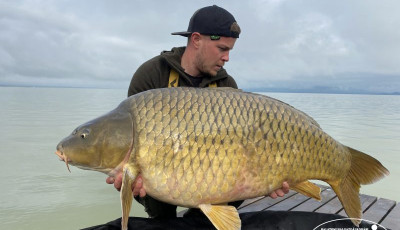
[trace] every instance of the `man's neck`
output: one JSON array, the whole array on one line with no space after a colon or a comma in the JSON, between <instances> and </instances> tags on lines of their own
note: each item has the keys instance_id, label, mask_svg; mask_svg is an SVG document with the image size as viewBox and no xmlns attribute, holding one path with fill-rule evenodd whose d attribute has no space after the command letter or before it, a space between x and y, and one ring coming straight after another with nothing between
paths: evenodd
<instances>
[{"instance_id":1,"label":"man's neck","mask_svg":"<svg viewBox=\"0 0 400 230\"><path fill-rule=\"evenodd\" d=\"M195 77L200 75L200 74L199 70L195 67L195 55L190 49L186 48L182 56L181 63L181 65L185 72L190 75Z\"/></svg>"}]
</instances>

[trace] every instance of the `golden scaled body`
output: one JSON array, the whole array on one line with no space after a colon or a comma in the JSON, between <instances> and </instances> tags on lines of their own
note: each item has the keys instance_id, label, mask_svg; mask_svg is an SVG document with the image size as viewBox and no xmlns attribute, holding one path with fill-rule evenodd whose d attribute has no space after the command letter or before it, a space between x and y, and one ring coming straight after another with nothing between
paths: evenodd
<instances>
[{"instance_id":1,"label":"golden scaled body","mask_svg":"<svg viewBox=\"0 0 400 230\"><path fill-rule=\"evenodd\" d=\"M132 103L135 132L135 151L131 156L130 162L136 166L143 176L147 193L163 201L183 206L198 207L199 204L215 204L264 195L280 187L283 181L288 181L291 185L311 179L334 180L345 176L350 166L350 155L347 149L323 132L316 122L305 114L286 104L265 96L241 92L237 90L215 89L206 90L183 88L173 90L163 89L140 94Z\"/></svg>"}]
</instances>

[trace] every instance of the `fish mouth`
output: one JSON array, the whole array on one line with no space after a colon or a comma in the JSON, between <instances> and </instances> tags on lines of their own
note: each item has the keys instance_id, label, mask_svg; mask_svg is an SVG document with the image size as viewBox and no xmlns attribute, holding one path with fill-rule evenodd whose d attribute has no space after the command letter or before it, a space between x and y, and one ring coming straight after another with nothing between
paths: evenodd
<instances>
[{"instance_id":1,"label":"fish mouth","mask_svg":"<svg viewBox=\"0 0 400 230\"><path fill-rule=\"evenodd\" d=\"M71 174L71 172L69 166L69 161L70 161L66 155L61 151L57 150L55 153L60 159L60 160L65 162L68 170Z\"/></svg>"}]
</instances>

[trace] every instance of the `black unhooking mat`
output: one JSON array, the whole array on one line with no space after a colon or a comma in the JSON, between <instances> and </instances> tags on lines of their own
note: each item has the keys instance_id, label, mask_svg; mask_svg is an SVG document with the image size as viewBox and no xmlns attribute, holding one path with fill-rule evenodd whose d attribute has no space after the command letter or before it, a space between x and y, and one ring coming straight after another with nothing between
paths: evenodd
<instances>
[{"instance_id":1,"label":"black unhooking mat","mask_svg":"<svg viewBox=\"0 0 400 230\"><path fill-rule=\"evenodd\" d=\"M241 213L240 215L243 230L261 229L266 230L311 230L315 229L322 230L375 230L380 230L385 229L373 224L363 221L358 228L353 225L350 220L333 221L318 228L316 227L328 221L342 219L345 217L339 215L309 212L299 212L293 211L289 212L285 211L261 211L257 212ZM209 220L204 216L187 216L189 217L166 219L154 219L134 217L129 217L128 228L134 230L136 229L141 230L196 230L215 229ZM122 218L120 218L108 223L83 229L84 230L120 230L121 226L120 222Z\"/></svg>"}]
</instances>

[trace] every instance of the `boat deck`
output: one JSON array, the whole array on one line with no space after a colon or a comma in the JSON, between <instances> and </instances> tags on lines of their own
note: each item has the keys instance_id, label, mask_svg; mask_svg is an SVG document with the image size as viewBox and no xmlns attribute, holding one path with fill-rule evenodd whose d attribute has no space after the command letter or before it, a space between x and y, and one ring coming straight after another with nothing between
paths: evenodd
<instances>
[{"instance_id":1,"label":"boat deck","mask_svg":"<svg viewBox=\"0 0 400 230\"><path fill-rule=\"evenodd\" d=\"M317 201L309 197L303 195L292 190L283 197L273 199L269 197L262 197L246 200L238 209L239 213L268 210L283 211L305 211L323 213L338 214L343 216L347 216L343 209L343 208L336 195L331 188L323 185L318 185L321 189L321 195L322 201ZM363 219L371 221L380 224L386 228L393 229L399 229L400 223L400 203L392 200L361 194L360 197L363 213Z\"/></svg>"}]
</instances>

